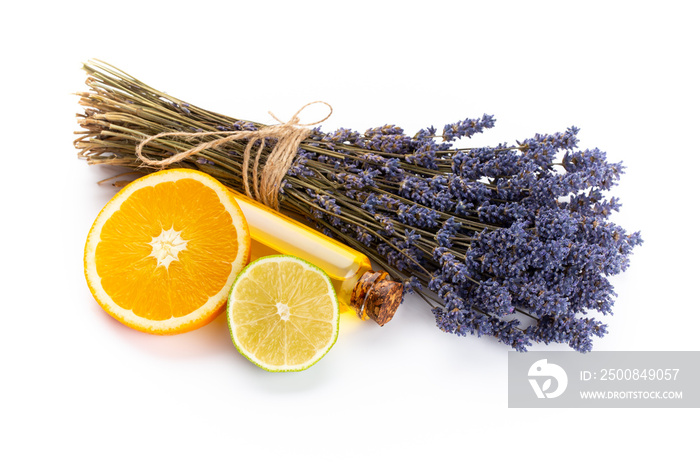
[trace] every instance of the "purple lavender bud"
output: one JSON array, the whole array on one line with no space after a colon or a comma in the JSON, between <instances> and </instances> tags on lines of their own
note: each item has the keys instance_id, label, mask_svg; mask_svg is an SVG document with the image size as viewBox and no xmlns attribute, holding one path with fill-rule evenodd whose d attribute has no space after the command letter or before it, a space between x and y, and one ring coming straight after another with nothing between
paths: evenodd
<instances>
[{"instance_id":1,"label":"purple lavender bud","mask_svg":"<svg viewBox=\"0 0 700 466\"><path fill-rule=\"evenodd\" d=\"M466 119L453 124L445 126L443 132L443 139L446 141L452 141L464 137L470 138L475 134L483 132L484 129L491 128L495 125L495 118L491 115L484 114L481 118L473 119Z\"/></svg>"}]
</instances>

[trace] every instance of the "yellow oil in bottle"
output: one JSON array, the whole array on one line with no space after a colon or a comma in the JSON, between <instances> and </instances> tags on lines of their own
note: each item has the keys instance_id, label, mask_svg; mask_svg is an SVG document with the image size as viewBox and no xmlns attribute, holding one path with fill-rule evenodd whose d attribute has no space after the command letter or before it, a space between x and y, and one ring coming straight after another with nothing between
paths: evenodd
<instances>
[{"instance_id":1,"label":"yellow oil in bottle","mask_svg":"<svg viewBox=\"0 0 700 466\"><path fill-rule=\"evenodd\" d=\"M371 262L367 256L317 231L239 193L232 191L247 221L252 239L251 250L251 260L274 254L292 255L308 261L326 272L334 284L342 311L352 310L362 319L371 318L382 326L392 318L401 300L403 285L389 279L386 273L372 271Z\"/></svg>"}]
</instances>

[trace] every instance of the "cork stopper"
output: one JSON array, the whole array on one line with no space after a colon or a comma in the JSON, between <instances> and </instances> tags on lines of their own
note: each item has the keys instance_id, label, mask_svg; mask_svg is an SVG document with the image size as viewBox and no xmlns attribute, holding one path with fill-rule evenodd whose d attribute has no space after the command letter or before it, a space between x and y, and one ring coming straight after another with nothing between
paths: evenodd
<instances>
[{"instance_id":1,"label":"cork stopper","mask_svg":"<svg viewBox=\"0 0 700 466\"><path fill-rule=\"evenodd\" d=\"M385 271L368 271L362 275L352 292L351 297L351 304L360 318L364 320L371 319L381 326L382 326L392 319L401 301L403 292L403 284L393 281Z\"/></svg>"}]
</instances>

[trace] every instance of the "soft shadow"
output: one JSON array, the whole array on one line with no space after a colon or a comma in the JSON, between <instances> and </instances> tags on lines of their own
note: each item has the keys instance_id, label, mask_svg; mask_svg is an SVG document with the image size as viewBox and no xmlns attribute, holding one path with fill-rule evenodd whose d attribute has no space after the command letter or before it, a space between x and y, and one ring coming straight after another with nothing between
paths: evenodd
<instances>
[{"instance_id":1,"label":"soft shadow","mask_svg":"<svg viewBox=\"0 0 700 466\"><path fill-rule=\"evenodd\" d=\"M333 369L323 358L313 366L303 371L297 372L275 373L266 371L245 360L248 366L245 370L246 374L246 379L255 390L263 393L272 394L286 394L304 392L314 389L326 383L331 377ZM240 358L246 359L239 354Z\"/></svg>"},{"instance_id":2,"label":"soft shadow","mask_svg":"<svg viewBox=\"0 0 700 466\"><path fill-rule=\"evenodd\" d=\"M230 339L229 332L224 313L220 315L211 323L199 329L182 334L174 335L152 335L129 328L107 314L95 303L95 312L102 314L116 335L125 340L127 344L134 346L145 352L169 359L203 358L230 352L237 353Z\"/></svg>"},{"instance_id":3,"label":"soft shadow","mask_svg":"<svg viewBox=\"0 0 700 466\"><path fill-rule=\"evenodd\" d=\"M252 363L237 351L231 340L224 312L211 323L199 329L181 335L152 335L129 328L107 314L95 303L92 310L99 315L104 324L118 337L124 340L125 344L137 348L141 351L167 360L183 360L195 358L218 358L225 370L241 374L236 379L237 384L247 381L255 389L262 392L282 394L287 393L304 392L321 385L327 381L333 368L323 359L305 371L298 372L278 373L268 372Z\"/></svg>"}]
</instances>

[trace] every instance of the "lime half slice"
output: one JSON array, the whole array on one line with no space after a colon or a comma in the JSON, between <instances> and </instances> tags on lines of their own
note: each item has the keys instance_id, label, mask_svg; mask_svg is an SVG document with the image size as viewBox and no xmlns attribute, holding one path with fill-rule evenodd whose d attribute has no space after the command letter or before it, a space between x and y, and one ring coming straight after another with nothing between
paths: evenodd
<instances>
[{"instance_id":1,"label":"lime half slice","mask_svg":"<svg viewBox=\"0 0 700 466\"><path fill-rule=\"evenodd\" d=\"M293 256L265 256L251 263L238 275L232 287L227 304L227 317L232 340L238 351L252 362L264 369L272 372L305 370L320 360L330 349L338 338L339 308L336 294L328 275L316 266Z\"/></svg>"}]
</instances>

